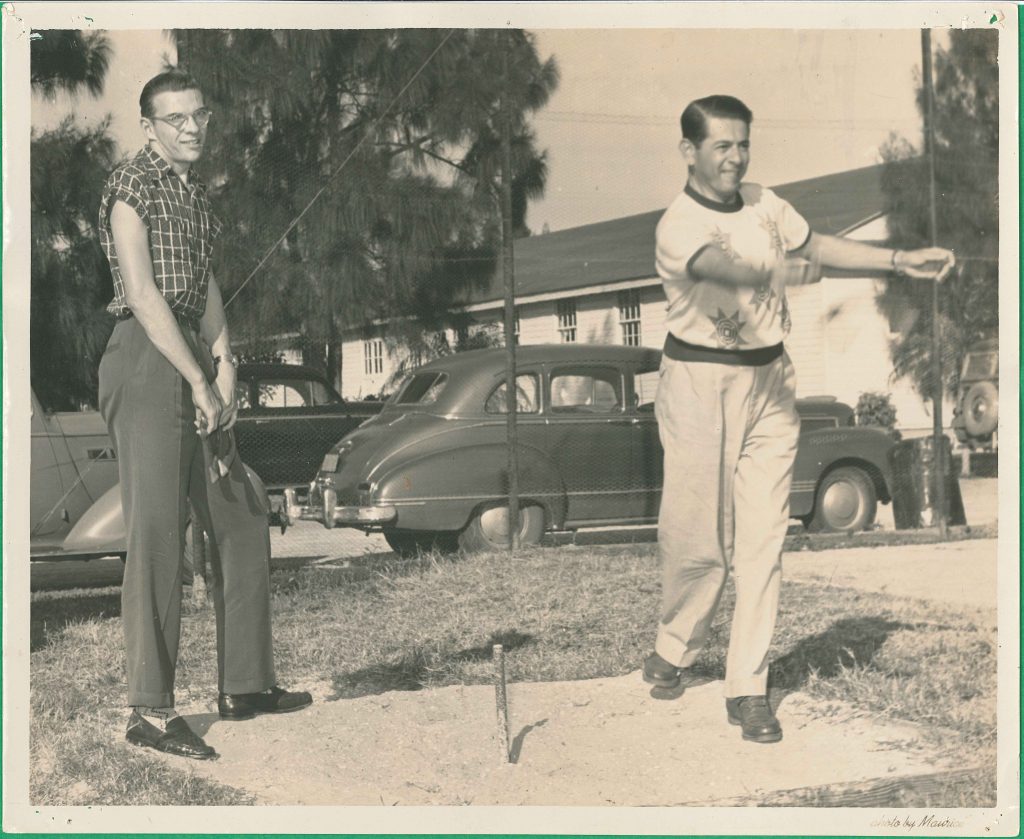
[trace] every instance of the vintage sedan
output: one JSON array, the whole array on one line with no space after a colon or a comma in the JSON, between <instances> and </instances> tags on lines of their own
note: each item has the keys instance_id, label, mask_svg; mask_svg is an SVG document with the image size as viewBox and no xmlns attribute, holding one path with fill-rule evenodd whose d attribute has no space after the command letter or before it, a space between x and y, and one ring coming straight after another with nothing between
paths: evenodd
<instances>
[{"instance_id":1,"label":"vintage sedan","mask_svg":"<svg viewBox=\"0 0 1024 839\"><path fill-rule=\"evenodd\" d=\"M116 454L101 416L95 411L45 413L32 393L31 554L33 558L77 558L124 553L124 532ZM382 402L345 401L318 371L298 364L240 364L236 394L240 410L235 430L238 449L253 482L262 494L264 487L279 498L284 487L305 487L316 474L325 453L342 437L381 410Z\"/></svg>"},{"instance_id":2,"label":"vintage sedan","mask_svg":"<svg viewBox=\"0 0 1024 839\"><path fill-rule=\"evenodd\" d=\"M452 355L418 368L386 403L380 414L340 441L325 458L304 504L294 492L286 492L287 517L321 521L327 527L344 526L383 533L390 545L400 551L423 547L486 549L505 545L508 535L505 356L500 348ZM517 350L517 446L521 544L535 543L547 532L602 526L654 524L657 518L662 482L662 453L653 406L661 353L651 349L604 345L527 345ZM799 401L802 426L791 499L791 514L815 530L858 530L873 524L877 501L889 502L892 483L887 456L894 439L881 429L855 427L851 408L828 397Z\"/></svg>"}]
</instances>

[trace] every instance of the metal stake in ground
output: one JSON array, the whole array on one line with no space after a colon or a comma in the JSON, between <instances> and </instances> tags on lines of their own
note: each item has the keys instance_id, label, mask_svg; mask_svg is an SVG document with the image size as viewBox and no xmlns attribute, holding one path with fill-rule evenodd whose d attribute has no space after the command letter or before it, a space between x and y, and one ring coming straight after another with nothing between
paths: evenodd
<instances>
[{"instance_id":1,"label":"metal stake in ground","mask_svg":"<svg viewBox=\"0 0 1024 839\"><path fill-rule=\"evenodd\" d=\"M502 763L508 763L510 758L508 710L506 677L503 646L499 644L492 647L492 659L494 667L494 679L497 714L498 736L501 758Z\"/></svg>"}]
</instances>

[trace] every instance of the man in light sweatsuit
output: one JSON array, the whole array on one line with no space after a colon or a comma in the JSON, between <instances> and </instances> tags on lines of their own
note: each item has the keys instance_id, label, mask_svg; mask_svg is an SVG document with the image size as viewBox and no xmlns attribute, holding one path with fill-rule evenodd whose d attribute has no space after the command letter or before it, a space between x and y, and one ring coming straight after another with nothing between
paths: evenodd
<instances>
[{"instance_id":1,"label":"man in light sweatsuit","mask_svg":"<svg viewBox=\"0 0 1024 839\"><path fill-rule=\"evenodd\" d=\"M664 451L664 481L658 533L662 580L662 611L653 653L644 661L643 676L649 683L670 688L679 685L682 671L696 660L704 644L730 569L735 579L736 602L726 663L725 692L728 722L741 726L744 739L760 742L780 741L782 730L767 701L768 652L778 611L782 546L788 524L790 486L800 424L795 405L796 374L782 344L791 327L785 287L820 280L820 266L942 280L955 264L953 254L946 249L894 250L815 233L793 207L766 188L742 181L750 159L751 111L735 97L716 95L691 102L681 114L682 152L688 165L688 183L659 221L655 262L668 299L667 334L655 409Z\"/></svg>"}]
</instances>

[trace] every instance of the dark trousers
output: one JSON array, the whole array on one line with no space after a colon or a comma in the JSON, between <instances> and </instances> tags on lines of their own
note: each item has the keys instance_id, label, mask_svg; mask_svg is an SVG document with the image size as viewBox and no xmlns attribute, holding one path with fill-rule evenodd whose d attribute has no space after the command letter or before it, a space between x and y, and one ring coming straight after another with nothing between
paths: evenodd
<instances>
[{"instance_id":1,"label":"dark trousers","mask_svg":"<svg viewBox=\"0 0 1024 839\"><path fill-rule=\"evenodd\" d=\"M235 458L227 475L211 482L207 465L210 453L197 434L191 387L150 340L135 317L117 322L99 367L99 406L117 453L127 540L127 556L122 591L122 613L125 637L129 705L173 706L174 679L180 637L183 553L190 506L211 538L209 588L216 612L219 689L229 694L261 691L274 684L270 610L269 571L270 546L264 499L253 489L240 458ZM182 321L182 333L211 379L213 362L193 327Z\"/></svg>"}]
</instances>

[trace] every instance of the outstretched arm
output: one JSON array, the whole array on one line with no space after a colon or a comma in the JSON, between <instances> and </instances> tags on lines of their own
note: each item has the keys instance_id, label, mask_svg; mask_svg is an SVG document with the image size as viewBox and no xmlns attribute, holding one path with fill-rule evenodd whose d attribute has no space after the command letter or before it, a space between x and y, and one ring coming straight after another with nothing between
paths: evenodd
<instances>
[{"instance_id":1,"label":"outstretched arm","mask_svg":"<svg viewBox=\"0 0 1024 839\"><path fill-rule=\"evenodd\" d=\"M808 260L811 264L826 267L877 272L894 271L898 274L916 278L932 279L942 282L955 265L954 253L946 249L934 247L912 250L894 250L834 236L813 232L808 242L795 254Z\"/></svg>"}]
</instances>

